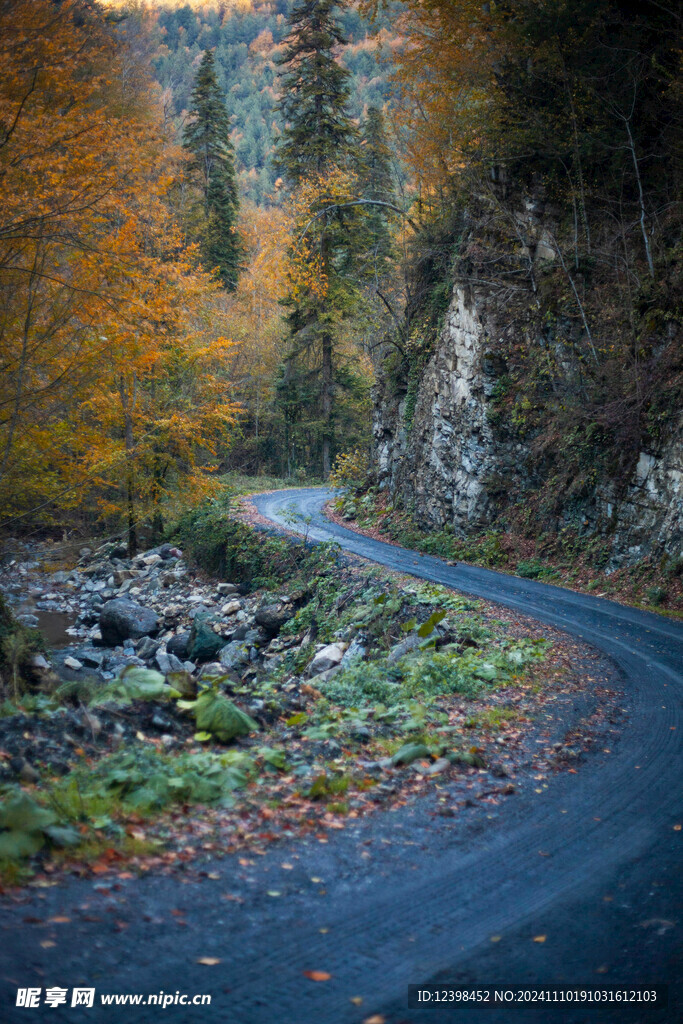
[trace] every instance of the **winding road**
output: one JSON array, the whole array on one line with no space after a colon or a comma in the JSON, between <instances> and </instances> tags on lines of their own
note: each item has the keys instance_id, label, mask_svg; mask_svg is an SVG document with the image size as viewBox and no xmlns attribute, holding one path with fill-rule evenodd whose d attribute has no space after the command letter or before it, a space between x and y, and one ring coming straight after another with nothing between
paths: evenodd
<instances>
[{"instance_id":1,"label":"winding road","mask_svg":"<svg viewBox=\"0 0 683 1024\"><path fill-rule=\"evenodd\" d=\"M259 495L254 500L260 514L279 525L291 525L291 511L307 520L308 534L313 540L334 540L346 550L382 565L508 606L568 632L607 654L622 671L630 716L617 754L598 766L591 765L569 786L560 786L514 831L465 858L460 850L431 864L429 875L398 900L394 891L365 913L380 926L376 932L367 921L381 988L389 1000L407 979L424 982L424 945L432 947L431 962L440 978L466 977L475 989L495 981L549 983L533 953L515 957L514 968L490 956L490 936L542 916L560 939L561 950L555 952L555 980L596 985L602 978L596 971L607 963L610 983L683 982L682 900L683 832L673 827L683 821L683 753L681 712L683 693L683 624L598 598L468 565L451 566L440 560L365 537L327 520L321 509L334 493L321 488ZM412 965L397 954L396 934L421 931L421 942ZM601 1012L570 1011L563 1007L563 1020L599 1020ZM674 992L663 1020L683 1020L683 1001L676 1008ZM623 919L613 913L614 898L595 899L598 891L617 892ZM648 929L657 928L667 936L661 950L649 942ZM649 1019L642 1007L617 1010L626 1019ZM653 888L659 897L655 915L647 909ZM552 1019L547 1007L538 1009L538 1020ZM471 1015L494 1019L488 1010L475 1009ZM505 1007L500 1019L506 1019L519 1012ZM397 1014L405 1004L400 997L391 1010ZM551 853L539 863L538 850ZM433 1011L424 1011L424 1019L435 1019ZM531 1020L535 1011L521 1010Z\"/></svg>"},{"instance_id":2,"label":"winding road","mask_svg":"<svg viewBox=\"0 0 683 1024\"><path fill-rule=\"evenodd\" d=\"M42 914L66 915L57 949L43 950L31 928L16 929L7 940L12 917L0 912L0 978L11 991L39 976L45 984L93 984L108 992L212 992L211 1008L169 1007L164 1011L131 1007L29 1011L11 1008L4 1020L109 1021L237 1022L243 1024L358 1024L374 1017L389 1024L417 1024L422 1021L591 1023L683 1021L681 878L683 804L682 765L683 624L601 599L483 569L447 563L355 534L326 520L321 510L331 492L311 488L256 496L253 500L263 517L291 528L289 508L310 519L309 535L316 540L335 540L346 550L386 566L509 606L564 630L606 655L625 698L621 734L613 749L587 758L576 774L558 773L541 792L525 789L492 814L476 806L465 824L428 815L426 800L392 813L374 815L321 843L315 839L236 864L236 857L214 862L206 879L146 878L122 882L118 891L99 893L91 881L76 881L44 892L33 902ZM548 1004L408 1010L406 985L431 981L482 989L492 986L602 985L669 985L669 1006ZM318 984L301 976L305 970L325 970L331 979ZM168 906L181 907L184 928L169 923ZM211 969L196 962L207 955L221 961ZM227 888L238 896L233 903L217 898ZM73 911L85 905L96 918Z\"/></svg>"}]
</instances>

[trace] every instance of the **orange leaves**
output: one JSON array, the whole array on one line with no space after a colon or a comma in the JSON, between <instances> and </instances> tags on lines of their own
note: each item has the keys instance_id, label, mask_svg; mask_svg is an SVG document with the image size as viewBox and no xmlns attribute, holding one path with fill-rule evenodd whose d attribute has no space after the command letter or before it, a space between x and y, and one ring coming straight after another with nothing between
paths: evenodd
<instances>
[{"instance_id":1,"label":"orange leaves","mask_svg":"<svg viewBox=\"0 0 683 1024\"><path fill-rule=\"evenodd\" d=\"M10 515L57 500L57 510L94 499L108 516L128 503L127 485L134 480L132 499L143 513L163 499L170 480L197 492L211 485L198 468L214 458L239 414L226 379L226 362L236 355L223 309L216 309L217 286L198 266L197 252L184 246L165 198L182 172L145 73L96 9L74 19L74 4L37 0L30 4L10 1L0 7L0 120L11 128L0 149L0 415L0 498Z\"/></svg>"},{"instance_id":2,"label":"orange leaves","mask_svg":"<svg viewBox=\"0 0 683 1024\"><path fill-rule=\"evenodd\" d=\"M489 105L490 68L485 58L488 35L483 5L475 0L462 0L457 4L441 0L409 1L404 7L399 29L406 37L407 43L396 52L394 80L398 95L397 128L409 162L420 183L422 202L438 195L452 174L464 165L479 143L480 137L486 127Z\"/></svg>"}]
</instances>

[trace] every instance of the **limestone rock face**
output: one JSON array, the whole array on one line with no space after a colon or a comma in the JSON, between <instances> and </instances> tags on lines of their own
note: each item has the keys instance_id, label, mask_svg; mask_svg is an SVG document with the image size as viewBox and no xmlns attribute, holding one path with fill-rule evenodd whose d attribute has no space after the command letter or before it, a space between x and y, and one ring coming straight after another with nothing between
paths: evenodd
<instances>
[{"instance_id":1,"label":"limestone rock face","mask_svg":"<svg viewBox=\"0 0 683 1024\"><path fill-rule=\"evenodd\" d=\"M411 418L406 388L393 392L385 380L376 389L374 423L374 465L379 485L402 499L425 529L441 529L448 524L461 537L494 521L500 508L541 483L542 473L527 444L494 429L496 384L506 371L501 338L510 336L504 308L499 299L484 288L455 285L443 328L419 381ZM683 415L659 451L642 452L630 480L599 480L581 509L581 530L604 537L610 546L612 567L634 562L648 554L683 555Z\"/></svg>"},{"instance_id":2,"label":"limestone rock face","mask_svg":"<svg viewBox=\"0 0 683 1024\"><path fill-rule=\"evenodd\" d=\"M503 372L489 342L490 322L488 332L481 321L484 312L468 289L456 288L439 341L422 375L411 424L406 424L406 399L400 396L391 399L380 394L374 421L375 457L380 484L399 494L426 527L439 528L449 523L461 534L489 522L493 511L490 494L492 480L501 473L507 474L510 488L515 486L515 478L527 475L524 465L526 453L520 444L497 442L488 415L488 405L499 373Z\"/></svg>"}]
</instances>

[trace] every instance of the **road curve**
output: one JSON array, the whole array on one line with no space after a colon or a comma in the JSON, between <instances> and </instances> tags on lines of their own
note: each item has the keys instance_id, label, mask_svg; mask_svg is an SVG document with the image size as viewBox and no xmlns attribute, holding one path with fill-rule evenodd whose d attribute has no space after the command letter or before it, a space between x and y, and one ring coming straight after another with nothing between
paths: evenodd
<instances>
[{"instance_id":1,"label":"road curve","mask_svg":"<svg viewBox=\"0 0 683 1024\"><path fill-rule=\"evenodd\" d=\"M683 625L607 601L478 568L446 563L354 534L325 520L320 510L329 493L317 488L255 496L257 509L273 523L289 525L288 506L310 519L310 534L392 568L507 605L583 639L610 658L626 712L618 739L603 753L591 754L574 774L557 773L544 788L525 783L497 809L479 801L450 820L435 815L437 795L347 824L346 830L269 847L263 856L222 858L180 874L76 880L24 894L22 906L0 902L0 1021L46 1020L138 1024L358 1024L374 1018L392 1024L446 1021L483 1024L676 1024L683 1019L682 976L681 852L683 845L682 731ZM454 981L470 989L527 985L670 985L669 1007L549 1004L417 1011L406 1009L407 984ZM98 993L211 993L211 1007L168 1006L163 1010L140 1006L15 1009L17 985L96 986ZM330 980L316 983L302 976L311 969L329 973Z\"/></svg>"},{"instance_id":2,"label":"road curve","mask_svg":"<svg viewBox=\"0 0 683 1024\"><path fill-rule=\"evenodd\" d=\"M675 827L683 821L681 698L683 694L683 624L592 596L467 565L450 566L443 561L362 536L326 520L321 510L333 492L318 487L256 496L253 500L262 517L291 528L291 511L303 516L311 539L337 541L344 549L391 568L505 605L562 629L603 651L622 671L629 715L617 752L600 762L588 764L567 785L560 782L528 819L496 841L464 858L461 851L433 863L428 875L399 897L388 882L386 897L361 915L369 935L364 949L355 944L355 961L343 963L350 949L341 942L338 969L349 975L374 967L377 979L375 1003L397 1019L436 1020L434 1012L405 1014L405 982L464 975L477 986L505 978L505 963L492 963L489 945L491 934L524 929L525 922L541 917L554 923L554 978L580 984L683 981L680 866L683 832ZM548 970L529 953L508 956L510 980L549 983ZM500 1019L554 1020L547 1008L516 1011L506 1009ZM609 1010L565 1010L563 1021L612 1019ZM641 1008L619 1010L615 1019L648 1021L656 1016ZM420 936L411 963L396 938L407 933ZM661 1020L683 1020L683 1003L674 1005L680 992L671 992L671 1004ZM614 889L624 914L614 916L609 890ZM471 1019L499 1019L488 1010L475 1010ZM325 1021L353 1019L330 1011L317 1018ZM658 928L662 944L651 943L650 932ZM349 932L358 935L358 921L349 921ZM651 913L653 893L657 895L657 914ZM597 892L608 893L600 908ZM466 1009L456 1019L470 1019ZM538 850L551 854L539 861ZM469 873L476 864L476 882Z\"/></svg>"}]
</instances>

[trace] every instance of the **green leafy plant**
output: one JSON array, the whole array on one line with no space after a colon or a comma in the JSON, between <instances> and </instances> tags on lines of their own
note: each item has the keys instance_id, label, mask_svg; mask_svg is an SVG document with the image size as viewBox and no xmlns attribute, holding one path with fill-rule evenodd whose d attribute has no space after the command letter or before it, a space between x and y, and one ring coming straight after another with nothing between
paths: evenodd
<instances>
[{"instance_id":1,"label":"green leafy plant","mask_svg":"<svg viewBox=\"0 0 683 1024\"><path fill-rule=\"evenodd\" d=\"M188 753L177 756L162 755L154 749L137 749L117 753L101 759L94 767L78 769L73 776L55 788L53 796L56 801L73 804L76 795L86 816L91 803L95 801L100 812L102 799L114 800L140 811L160 810L172 803L232 804L232 792L244 786L253 767L253 759L243 751L229 751L219 755L207 752Z\"/></svg>"},{"instance_id":2,"label":"green leafy plant","mask_svg":"<svg viewBox=\"0 0 683 1024\"><path fill-rule=\"evenodd\" d=\"M226 681L228 676L214 678L211 683L202 690L194 701L178 700L178 707L193 712L198 730L196 738L203 741L213 738L226 743L257 730L259 726L251 717L241 710L220 691L220 685Z\"/></svg>"},{"instance_id":3,"label":"green leafy plant","mask_svg":"<svg viewBox=\"0 0 683 1024\"><path fill-rule=\"evenodd\" d=\"M97 693L91 703L96 704L112 701L119 703L128 703L134 700L152 700L169 699L173 696L175 691L166 684L164 675L157 671L136 666L128 666L123 669L118 678Z\"/></svg>"},{"instance_id":4,"label":"green leafy plant","mask_svg":"<svg viewBox=\"0 0 683 1024\"><path fill-rule=\"evenodd\" d=\"M78 832L71 826L62 822L55 811L41 806L26 793L20 790L9 791L0 804L0 859L17 860L31 856L39 851L47 843L62 847L76 845L80 839Z\"/></svg>"}]
</instances>

